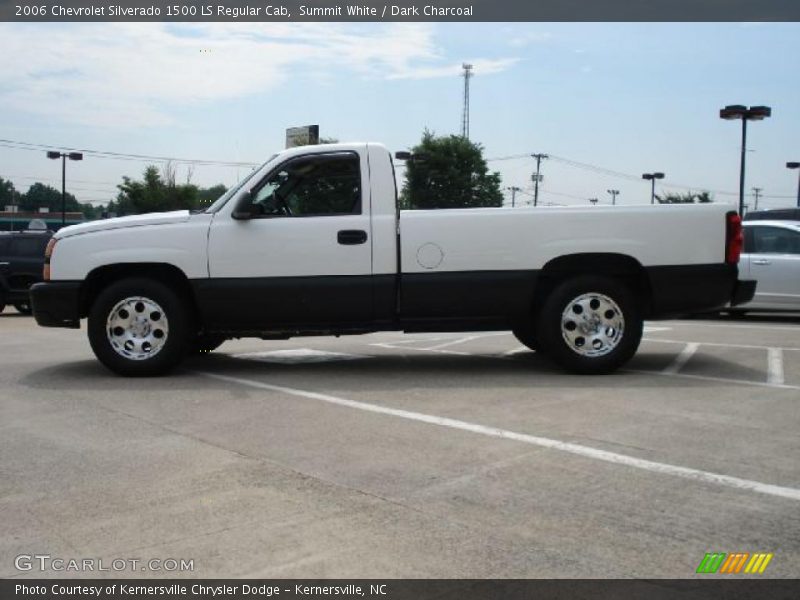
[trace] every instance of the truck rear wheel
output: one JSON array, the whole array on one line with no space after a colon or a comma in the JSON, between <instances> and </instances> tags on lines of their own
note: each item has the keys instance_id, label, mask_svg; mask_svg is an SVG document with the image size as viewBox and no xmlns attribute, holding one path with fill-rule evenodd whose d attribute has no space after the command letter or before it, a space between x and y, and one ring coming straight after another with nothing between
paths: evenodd
<instances>
[{"instance_id":1,"label":"truck rear wheel","mask_svg":"<svg viewBox=\"0 0 800 600\"><path fill-rule=\"evenodd\" d=\"M557 286L545 301L539 315L537 329L540 344L550 358L569 371L582 374L606 374L614 371L627 362L635 353L641 341L643 325L641 313L635 297L623 283L611 278L596 276L581 276L566 281Z\"/></svg>"},{"instance_id":2,"label":"truck rear wheel","mask_svg":"<svg viewBox=\"0 0 800 600\"><path fill-rule=\"evenodd\" d=\"M101 363L114 372L126 376L154 376L164 374L178 364L184 356L189 329L189 320L186 308L178 295L163 283L145 278L132 278L119 281L111 285L99 294L90 311L88 325L88 335L91 347Z\"/></svg>"}]
</instances>

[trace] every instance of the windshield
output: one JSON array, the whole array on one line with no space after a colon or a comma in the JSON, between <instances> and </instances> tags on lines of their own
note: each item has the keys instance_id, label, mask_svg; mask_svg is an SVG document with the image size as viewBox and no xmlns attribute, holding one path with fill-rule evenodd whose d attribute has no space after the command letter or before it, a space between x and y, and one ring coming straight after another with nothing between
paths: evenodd
<instances>
[{"instance_id":1,"label":"windshield","mask_svg":"<svg viewBox=\"0 0 800 600\"><path fill-rule=\"evenodd\" d=\"M272 161L278 154L274 154L262 164L256 168L242 180L230 188L223 194L210 206L203 212L208 213L214 213L223 207L231 197L235 195L239 190L263 168L263 166Z\"/></svg>"}]
</instances>

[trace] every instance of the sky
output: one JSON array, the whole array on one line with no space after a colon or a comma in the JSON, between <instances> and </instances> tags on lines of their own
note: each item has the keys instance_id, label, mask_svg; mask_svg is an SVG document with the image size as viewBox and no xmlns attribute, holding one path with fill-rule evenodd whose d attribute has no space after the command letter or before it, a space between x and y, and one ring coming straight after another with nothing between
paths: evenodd
<instances>
[{"instance_id":1,"label":"sky","mask_svg":"<svg viewBox=\"0 0 800 600\"><path fill-rule=\"evenodd\" d=\"M719 108L729 104L772 106L772 118L748 126L747 189L762 187L761 207L792 206L796 201L798 172L786 169L785 162L800 160L800 23L496 23L250 24L101 23L37 24L1 23L0 30L0 139L53 147L229 162L260 163L284 146L286 127L319 123L321 135L345 141L381 141L392 151L412 148L426 128L443 135L460 133L463 95L462 62L472 63L470 139L483 145L491 169L501 172L504 187L521 187L516 201L530 202L535 161L528 155L547 152L551 158L542 162L541 204L587 204L590 197L609 204L608 189L618 189L618 204L642 204L650 201L650 184L640 178L643 172L662 171L667 177L656 186L657 193L711 190L716 201L737 202L741 124L718 119ZM67 189L81 200L98 204L113 198L122 176L139 177L149 161L87 157L67 165ZM26 150L0 141L0 177L11 180L21 192L36 180L60 187L61 167L40 149ZM235 183L250 167L176 163L178 179L204 186Z\"/></svg>"}]
</instances>

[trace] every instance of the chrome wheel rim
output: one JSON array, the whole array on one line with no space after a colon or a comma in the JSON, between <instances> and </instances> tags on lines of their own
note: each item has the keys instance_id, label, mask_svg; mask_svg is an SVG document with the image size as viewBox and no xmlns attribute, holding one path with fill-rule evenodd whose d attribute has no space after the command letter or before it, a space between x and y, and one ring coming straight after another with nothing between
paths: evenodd
<instances>
[{"instance_id":1,"label":"chrome wheel rim","mask_svg":"<svg viewBox=\"0 0 800 600\"><path fill-rule=\"evenodd\" d=\"M621 310L615 301L605 295L598 293L585 293L575 298L568 303L561 316L561 330L564 341L572 351L581 356L590 357L597 357L606 355L613 351L620 343L623 337L624 329L624 318Z\"/></svg>"},{"instance_id":2,"label":"chrome wheel rim","mask_svg":"<svg viewBox=\"0 0 800 600\"><path fill-rule=\"evenodd\" d=\"M118 355L130 360L138 361L150 359L159 353L163 348L168 338L169 329L167 317L158 303L146 297L137 296L126 298L117 303L109 313L106 326L107 339L110 345Z\"/></svg>"}]
</instances>

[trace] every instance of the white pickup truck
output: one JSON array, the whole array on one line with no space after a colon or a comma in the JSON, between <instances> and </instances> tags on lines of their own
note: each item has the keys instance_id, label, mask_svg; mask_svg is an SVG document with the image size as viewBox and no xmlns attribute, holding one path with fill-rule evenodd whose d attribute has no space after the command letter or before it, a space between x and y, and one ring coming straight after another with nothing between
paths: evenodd
<instances>
[{"instance_id":1,"label":"white pickup truck","mask_svg":"<svg viewBox=\"0 0 800 600\"><path fill-rule=\"evenodd\" d=\"M742 243L740 217L725 205L451 209L419 211L399 210L392 155L380 143L354 143L294 148L275 155L202 213L184 211L116 218L66 227L55 234L46 251L45 281L32 287L32 308L40 326L79 328L81 318L88 317L88 340L100 362L122 375L157 375L175 366L187 353L213 350L228 338L284 339L302 335L339 335L391 330L414 332L512 330L520 341L574 372L595 374L611 372L632 357L640 343L644 320L707 310L750 301L756 288L753 282L739 281L737 264Z\"/></svg>"}]
</instances>

